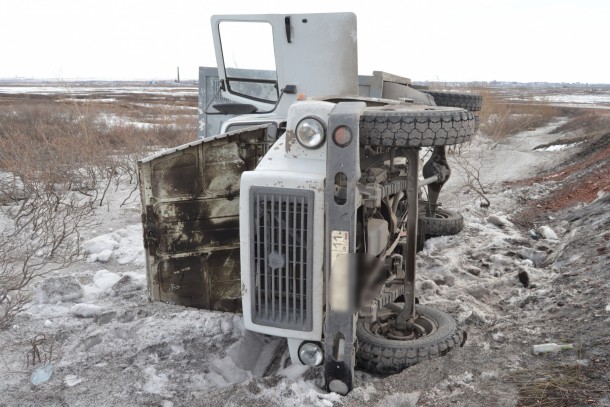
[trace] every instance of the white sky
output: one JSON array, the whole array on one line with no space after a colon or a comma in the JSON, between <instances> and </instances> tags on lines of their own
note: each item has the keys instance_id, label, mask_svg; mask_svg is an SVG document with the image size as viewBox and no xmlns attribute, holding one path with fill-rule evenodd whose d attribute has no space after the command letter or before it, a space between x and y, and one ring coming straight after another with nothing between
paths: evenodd
<instances>
[{"instance_id":1,"label":"white sky","mask_svg":"<svg viewBox=\"0 0 610 407\"><path fill-rule=\"evenodd\" d=\"M118 79L173 79L178 65L183 79L196 79L198 66L215 66L209 16L214 14L287 13L353 11L358 15L359 73L370 74L376 69L419 80L454 81L494 80L610 83L610 0L429 0L397 1L375 0L358 1L303 0L299 1L205 0L0 0L0 78L25 77L59 79L82 78Z\"/></svg>"}]
</instances>

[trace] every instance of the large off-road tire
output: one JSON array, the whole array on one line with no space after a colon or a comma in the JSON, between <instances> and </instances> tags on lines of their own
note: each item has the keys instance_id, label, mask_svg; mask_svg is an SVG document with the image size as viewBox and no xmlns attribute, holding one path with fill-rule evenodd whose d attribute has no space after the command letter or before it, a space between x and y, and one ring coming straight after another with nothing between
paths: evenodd
<instances>
[{"instance_id":1,"label":"large off-road tire","mask_svg":"<svg viewBox=\"0 0 610 407\"><path fill-rule=\"evenodd\" d=\"M453 349L461 345L463 337L463 331L457 322L449 314L420 305L416 305L417 314L435 325L434 330L428 335L410 340L389 339L371 331L374 325L366 324L363 319L358 321L356 331L358 342L356 357L358 366L363 369L374 373L387 374L397 373L408 367L423 361L443 356Z\"/></svg>"},{"instance_id":2,"label":"large off-road tire","mask_svg":"<svg viewBox=\"0 0 610 407\"><path fill-rule=\"evenodd\" d=\"M433 97L437 106L443 106L463 108L473 112L481 110L483 101L482 96L474 94L469 94L449 92L427 91L423 91Z\"/></svg>"},{"instance_id":3,"label":"large off-road tire","mask_svg":"<svg viewBox=\"0 0 610 407\"><path fill-rule=\"evenodd\" d=\"M370 146L381 146L405 148L414 147L423 147L453 145L467 142L475 132L475 119L473 113L460 108L440 107L421 105L389 105L380 107L369 107L361 114L360 125L360 144Z\"/></svg>"},{"instance_id":4,"label":"large off-road tire","mask_svg":"<svg viewBox=\"0 0 610 407\"><path fill-rule=\"evenodd\" d=\"M430 216L426 216L425 212L421 213L419 218L425 225L425 233L427 237L448 236L457 234L464 228L464 221L463 217L459 212L447 209L437 208L434 217Z\"/></svg>"}]
</instances>

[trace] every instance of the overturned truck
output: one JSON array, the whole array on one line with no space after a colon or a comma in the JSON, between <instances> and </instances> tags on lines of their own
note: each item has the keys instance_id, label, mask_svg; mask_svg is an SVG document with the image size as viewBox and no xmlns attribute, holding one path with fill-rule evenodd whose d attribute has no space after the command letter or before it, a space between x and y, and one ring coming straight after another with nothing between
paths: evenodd
<instances>
[{"instance_id":1,"label":"overturned truck","mask_svg":"<svg viewBox=\"0 0 610 407\"><path fill-rule=\"evenodd\" d=\"M394 373L424 360L441 356L463 343L463 330L449 314L418 304L415 295L416 251L427 235L459 233L463 223L461 215L438 207L439 192L451 173L445 155L445 147L468 141L475 131L476 116L482 100L477 96L416 90L409 79L380 72L361 77L357 75L356 18L353 13L213 16L212 22L217 68L200 68L200 139L150 157L139 162L149 292L151 299L206 309L243 313L246 329L287 339L292 364L324 365L327 389L343 394L352 390L355 366L378 373ZM432 152L425 165L420 161L420 150L429 148Z\"/></svg>"}]
</instances>

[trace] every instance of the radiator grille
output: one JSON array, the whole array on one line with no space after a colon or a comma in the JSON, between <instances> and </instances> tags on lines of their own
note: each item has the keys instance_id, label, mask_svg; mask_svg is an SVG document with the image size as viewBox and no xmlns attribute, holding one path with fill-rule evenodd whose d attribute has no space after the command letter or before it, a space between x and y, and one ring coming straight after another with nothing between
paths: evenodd
<instances>
[{"instance_id":1,"label":"radiator grille","mask_svg":"<svg viewBox=\"0 0 610 407\"><path fill-rule=\"evenodd\" d=\"M251 230L251 305L253 322L263 325L305 331L312 330L311 304L312 300L312 237L314 191L307 190L253 187L250 192L252 209Z\"/></svg>"}]
</instances>

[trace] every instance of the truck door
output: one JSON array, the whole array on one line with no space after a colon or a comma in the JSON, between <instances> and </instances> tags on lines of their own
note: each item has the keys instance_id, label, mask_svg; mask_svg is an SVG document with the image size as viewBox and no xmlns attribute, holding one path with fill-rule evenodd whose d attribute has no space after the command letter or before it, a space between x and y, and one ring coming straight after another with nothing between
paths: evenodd
<instances>
[{"instance_id":1,"label":"truck door","mask_svg":"<svg viewBox=\"0 0 610 407\"><path fill-rule=\"evenodd\" d=\"M139 162L139 173L141 188L143 232L146 255L148 289L152 300L206 309L235 312L241 311L241 293L239 251L239 190L241 174L245 171L253 170L268 148L268 126L256 126L200 140L165 151Z\"/></svg>"}]
</instances>

